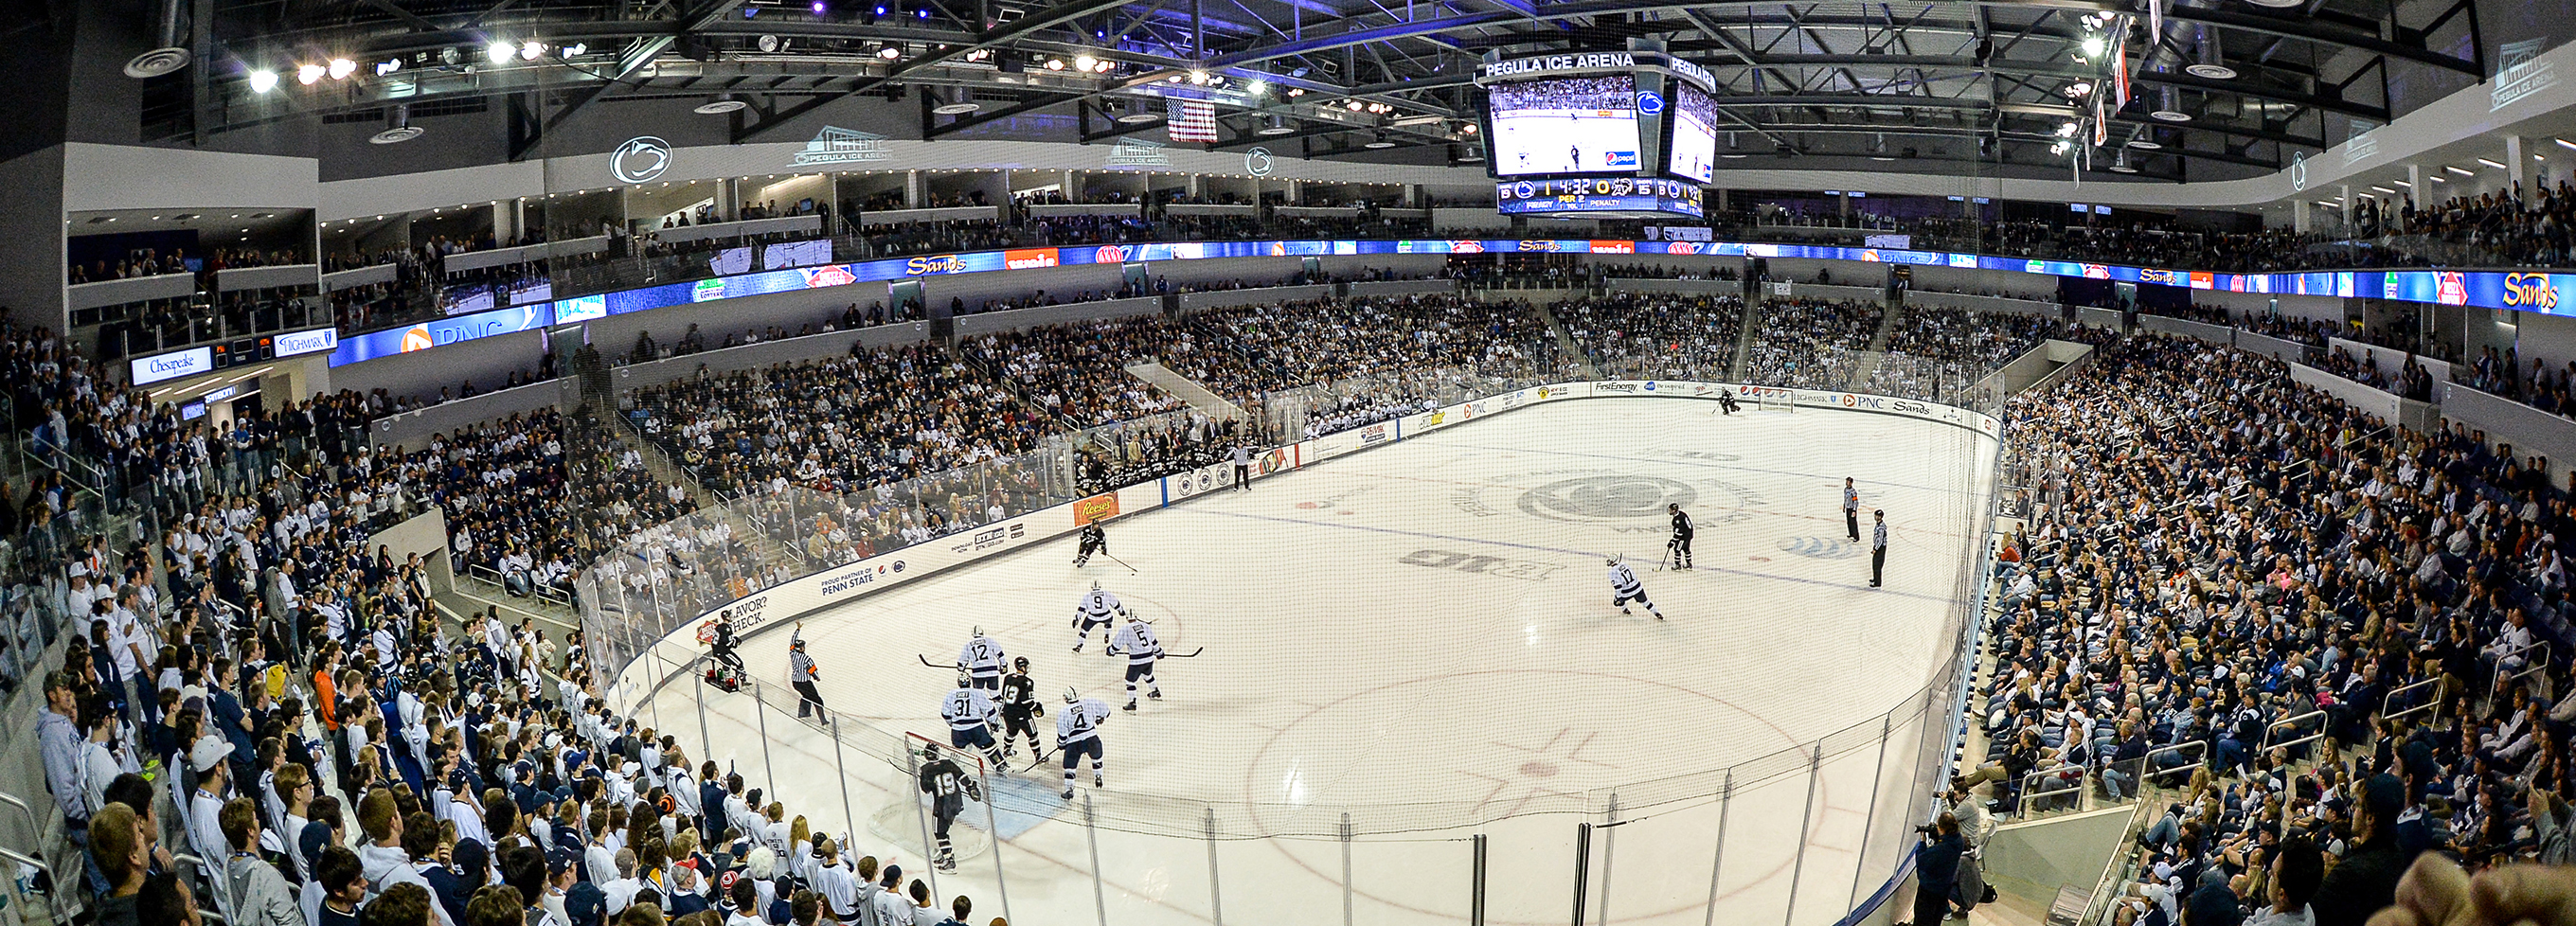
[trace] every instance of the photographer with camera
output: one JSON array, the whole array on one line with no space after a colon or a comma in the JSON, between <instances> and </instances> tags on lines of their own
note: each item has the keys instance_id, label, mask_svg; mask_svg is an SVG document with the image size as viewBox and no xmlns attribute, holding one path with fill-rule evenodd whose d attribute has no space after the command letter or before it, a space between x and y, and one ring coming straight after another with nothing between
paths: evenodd
<instances>
[{"instance_id":1,"label":"photographer with camera","mask_svg":"<svg viewBox=\"0 0 2576 926\"><path fill-rule=\"evenodd\" d=\"M1945 811L1938 816L1935 823L1916 827L1914 831L1922 836L1916 856L1917 890L1913 905L1912 926L1936 926L1947 919L1960 865L1966 846L1956 814Z\"/></svg>"}]
</instances>

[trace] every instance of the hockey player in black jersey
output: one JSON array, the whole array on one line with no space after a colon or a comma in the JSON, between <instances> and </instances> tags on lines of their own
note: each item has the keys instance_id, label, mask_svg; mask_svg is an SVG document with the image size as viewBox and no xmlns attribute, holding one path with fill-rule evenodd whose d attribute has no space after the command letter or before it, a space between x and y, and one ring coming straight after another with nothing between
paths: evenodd
<instances>
[{"instance_id":1,"label":"hockey player in black jersey","mask_svg":"<svg viewBox=\"0 0 2576 926\"><path fill-rule=\"evenodd\" d=\"M1675 570L1688 570L1692 568L1692 540L1695 534L1693 522L1686 512L1682 511L1677 503L1668 504L1672 534L1668 544L1668 550Z\"/></svg>"},{"instance_id":2,"label":"hockey player in black jersey","mask_svg":"<svg viewBox=\"0 0 2576 926\"><path fill-rule=\"evenodd\" d=\"M963 810L966 798L983 799L978 781L952 759L943 756L934 743L922 747L922 761L917 778L919 790L931 797L936 848L935 867L944 872L956 871L956 861L950 834L953 823Z\"/></svg>"},{"instance_id":3,"label":"hockey player in black jersey","mask_svg":"<svg viewBox=\"0 0 2576 926\"><path fill-rule=\"evenodd\" d=\"M1085 565L1093 554L1106 552L1105 531L1096 523L1084 527L1079 533L1079 546L1077 558L1072 563L1078 567Z\"/></svg>"},{"instance_id":4,"label":"hockey player in black jersey","mask_svg":"<svg viewBox=\"0 0 2576 926\"><path fill-rule=\"evenodd\" d=\"M1001 711L1005 726L1002 739L1006 757L1016 756L1012 744L1020 735L1025 735L1031 745L1033 755L1042 758L1045 752L1034 720L1045 715L1044 702L1034 697L1034 682L1029 673L1029 659L1024 656L1014 658L1012 672L1004 676L1001 682L1002 700Z\"/></svg>"}]
</instances>

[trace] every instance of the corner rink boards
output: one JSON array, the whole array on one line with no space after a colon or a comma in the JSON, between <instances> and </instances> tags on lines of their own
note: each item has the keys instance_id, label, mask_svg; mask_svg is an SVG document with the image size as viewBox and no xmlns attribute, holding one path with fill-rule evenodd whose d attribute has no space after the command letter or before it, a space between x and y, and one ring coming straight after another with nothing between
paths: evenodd
<instances>
[{"instance_id":1,"label":"corner rink boards","mask_svg":"<svg viewBox=\"0 0 2576 926\"><path fill-rule=\"evenodd\" d=\"M1420 924L1469 922L1482 834L1485 923L1563 923L1575 896L1580 841L1590 923L1833 923L1890 877L1943 752L1947 691L1934 698L1976 562L1996 442L1967 428L1895 415L1822 409L1722 416L1705 400L1623 397L1532 406L1108 522L1109 554L1076 569L1071 536L904 584L807 618L803 630L826 703L846 716L837 736L796 720L784 685L788 632L770 626L740 648L769 702L675 679L636 713L690 752L736 770L824 832L854 832L855 852L901 862L908 878L929 874L917 800L891 737L908 732L947 742L937 706L955 680L948 666L976 626L1032 664L1047 747L1066 685L1107 703L1105 788L1082 769L1074 803L1059 801L1060 765L1020 753L957 824L961 870L938 875L937 898L971 895L979 924L1001 914L1005 889L1015 922L1149 924L1334 922ZM1164 697L1123 713L1125 658L1107 658L1101 631L1073 654L1072 606L1095 579L1150 621L1173 657L1156 669ZM1613 608L1604 558L1624 553L1667 620ZM1672 501L1696 519L1695 570L1659 569ZM1870 510L1886 509L1892 535L1884 589L1868 589ZM1846 475L1862 492L1861 543L1850 542L1839 506Z\"/></svg>"}]
</instances>

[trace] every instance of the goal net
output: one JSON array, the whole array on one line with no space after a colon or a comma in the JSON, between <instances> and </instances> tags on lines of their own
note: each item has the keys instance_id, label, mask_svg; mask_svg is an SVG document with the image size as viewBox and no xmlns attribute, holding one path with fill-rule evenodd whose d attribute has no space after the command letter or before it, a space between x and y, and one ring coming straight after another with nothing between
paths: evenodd
<instances>
[{"instance_id":1,"label":"goal net","mask_svg":"<svg viewBox=\"0 0 2576 926\"><path fill-rule=\"evenodd\" d=\"M1756 393L1757 409L1762 411L1795 412L1794 391L1784 388L1763 388Z\"/></svg>"}]
</instances>

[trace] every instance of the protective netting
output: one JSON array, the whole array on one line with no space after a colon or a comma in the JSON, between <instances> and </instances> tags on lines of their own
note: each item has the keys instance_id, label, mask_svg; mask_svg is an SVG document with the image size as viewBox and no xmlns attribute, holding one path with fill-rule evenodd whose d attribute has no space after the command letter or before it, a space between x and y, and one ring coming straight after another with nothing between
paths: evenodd
<instances>
[{"instance_id":1,"label":"protective netting","mask_svg":"<svg viewBox=\"0 0 2576 926\"><path fill-rule=\"evenodd\" d=\"M601 667L626 669L611 700L631 713L671 712L688 697L707 654L688 631L708 611L790 579L1076 499L1086 490L1084 461L1127 444L1133 433L1189 425L1185 419L1096 430L1046 443L1040 450L848 493L825 493L790 485L714 499L691 514L629 535L580 578L585 625ZM1907 802L1904 816L1875 816L1868 826L1920 816L1943 772L1954 735L1962 665L1990 521L1985 491L1942 492L1936 510L1907 512L1913 523L1951 525L1960 561L1936 635L1941 645L1925 684L1883 711L1793 747L1721 766L1658 775L1647 769L1633 781L1502 804L1482 800L1305 803L1213 800L1121 789L1096 793L1091 804L1098 827L1137 834L1238 839L1436 832L1481 825L1505 816L1603 813L1614 805L1626 813L1719 800L1867 750L1880 750L1879 769L1912 782L1889 793ZM1452 370L1353 377L1296 394L1267 396L1268 427L1288 441L1332 420L1314 413L1325 402L1418 393L1436 406L1521 382ZM854 710L834 709L823 732L850 775L886 774L911 768L905 730ZM1893 450L1930 459L1990 461L1959 480L1962 489L1991 486L1993 442L1957 428L1926 428L1920 446ZM992 808L1004 815L1046 816L1063 810L1050 788L998 791ZM745 687L766 711L792 715L799 698L784 687L754 678ZM681 718L659 721L665 732L686 727ZM876 811L859 806L846 811L856 820Z\"/></svg>"}]
</instances>

